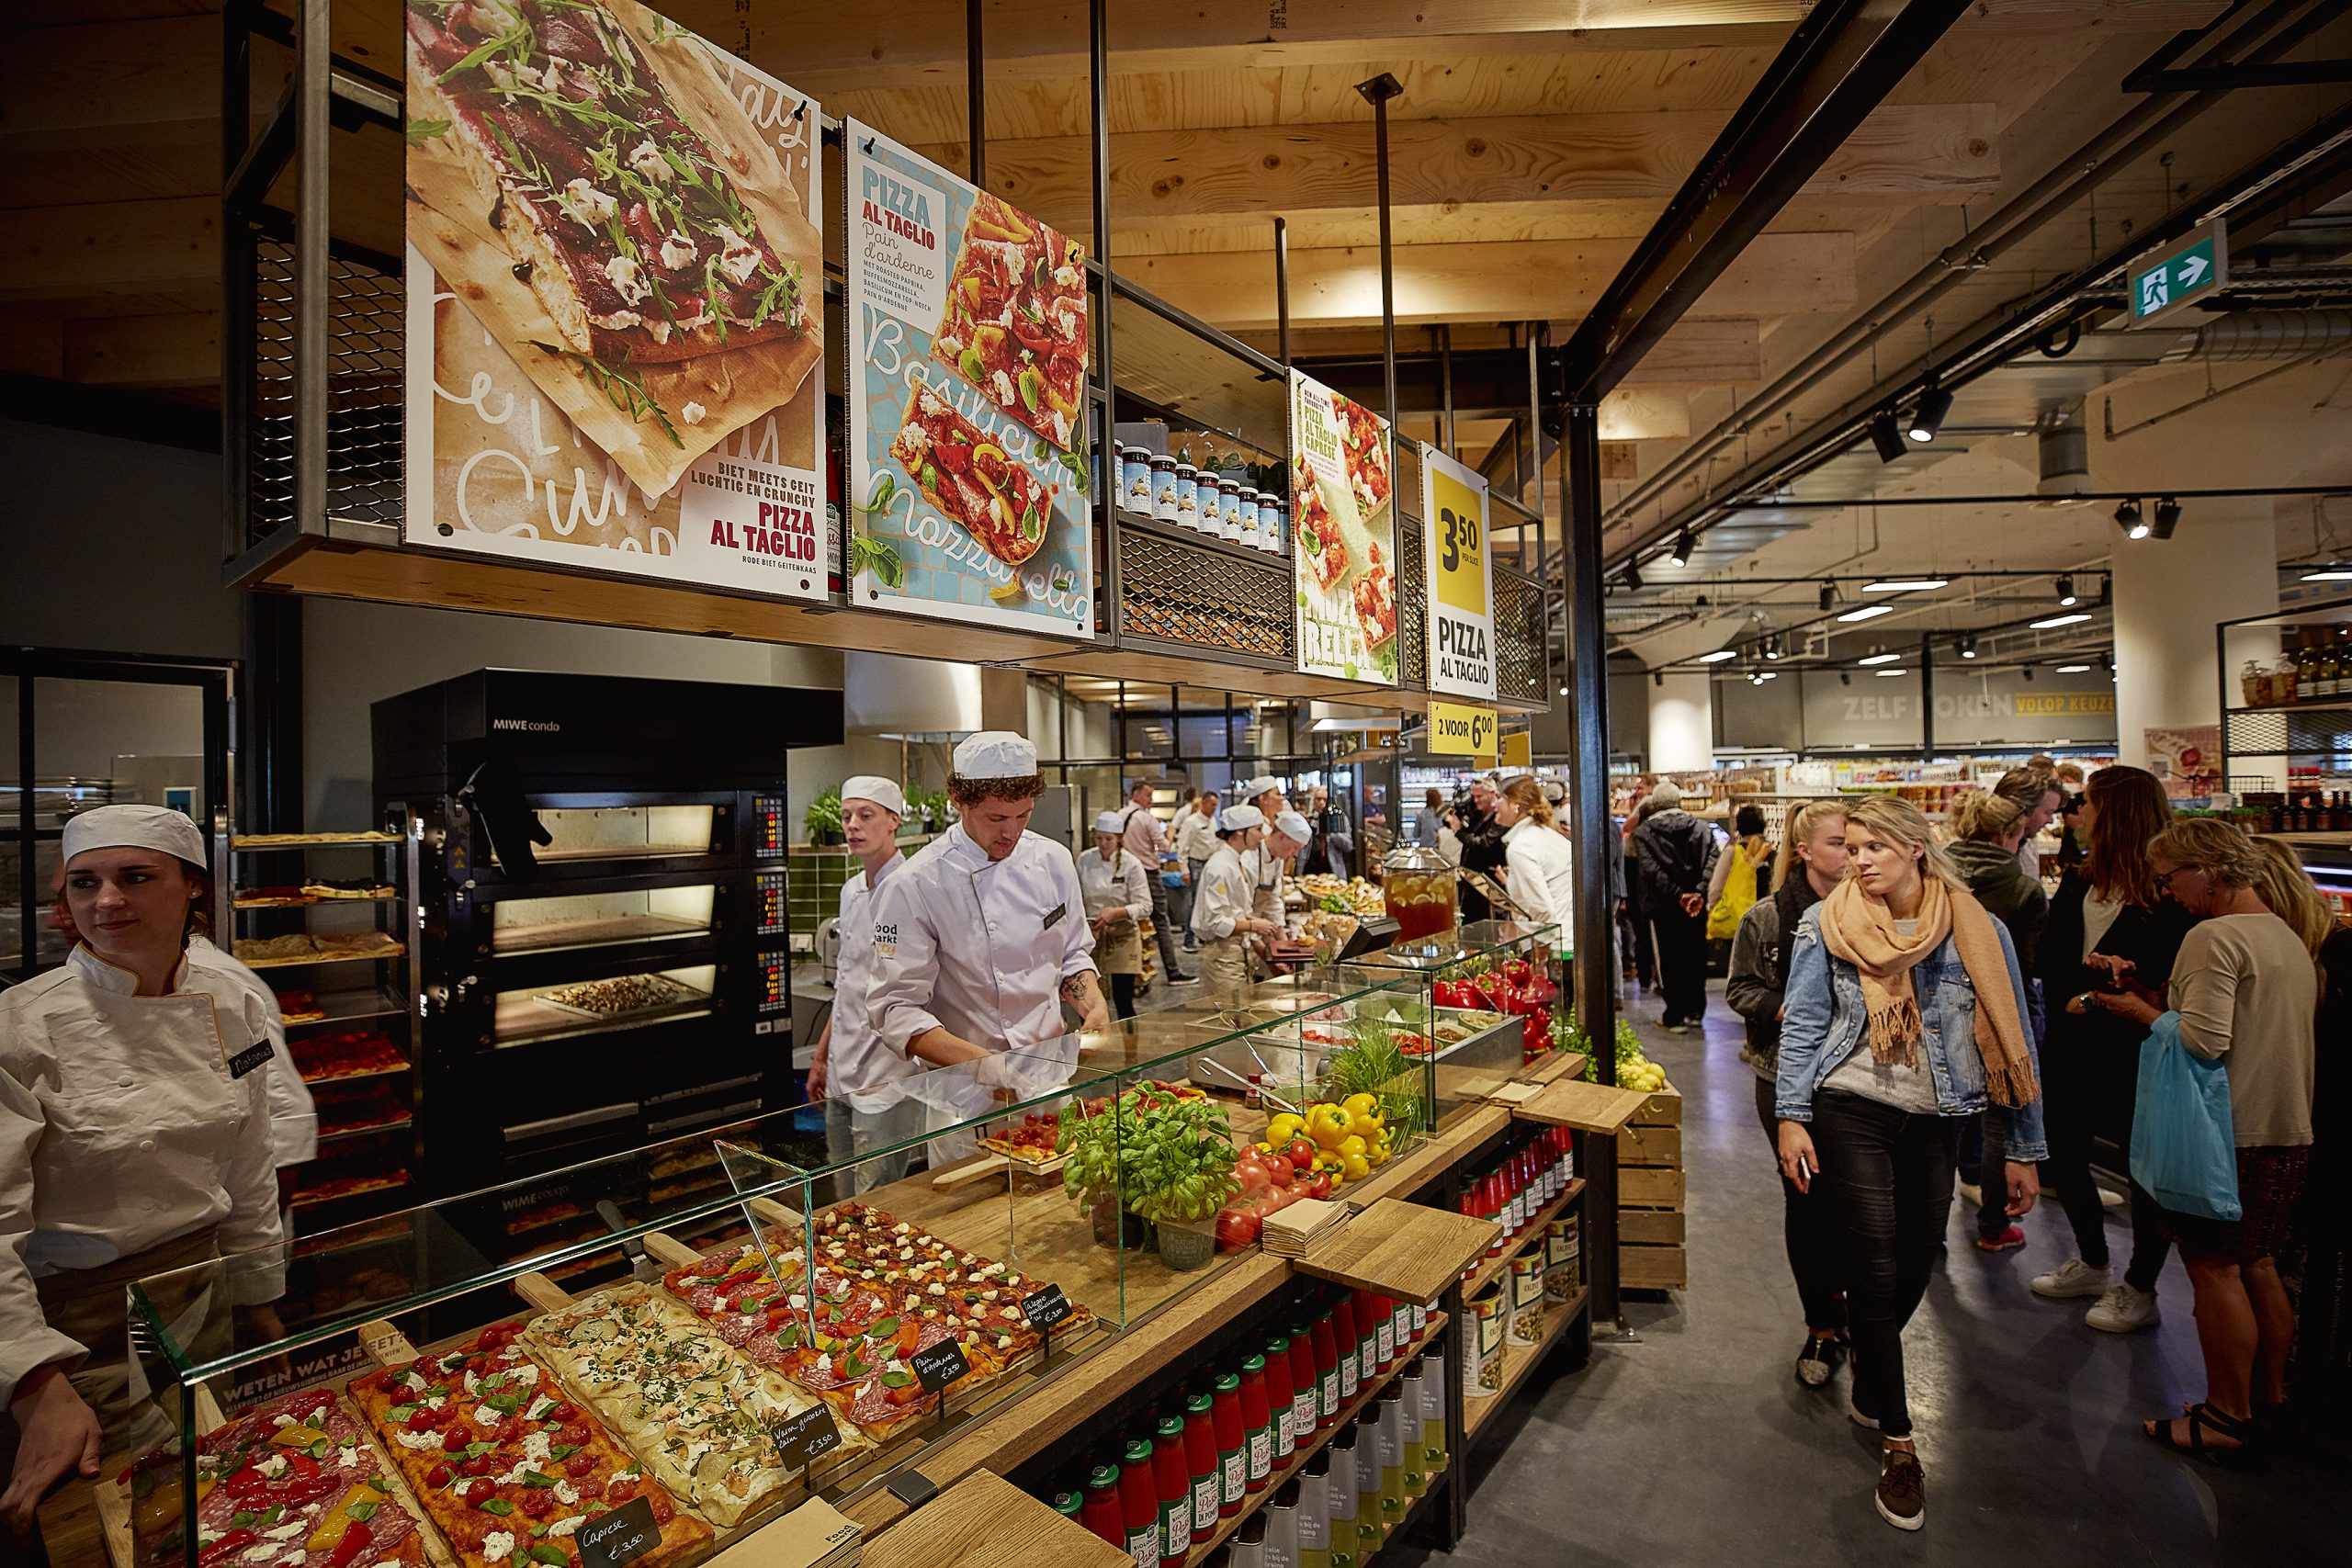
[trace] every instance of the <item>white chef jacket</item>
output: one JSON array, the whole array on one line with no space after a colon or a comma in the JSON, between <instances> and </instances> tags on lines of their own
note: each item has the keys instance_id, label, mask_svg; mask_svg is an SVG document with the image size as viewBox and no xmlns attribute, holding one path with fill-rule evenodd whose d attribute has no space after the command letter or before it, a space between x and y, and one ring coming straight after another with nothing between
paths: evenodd
<instances>
[{"instance_id":1,"label":"white chef jacket","mask_svg":"<svg viewBox=\"0 0 2352 1568\"><path fill-rule=\"evenodd\" d=\"M232 1078L229 1060L269 1038L261 1007L237 981L184 960L171 996L137 997L137 976L77 945L64 965L0 994L0 1406L11 1402L22 1376L54 1360L81 1361L88 1348L47 1326L32 1280L62 1270L97 1267L212 1225L222 1255L262 1254L231 1274L239 1303L270 1301L283 1292L282 1241L265 1070Z\"/></svg>"},{"instance_id":2,"label":"white chef jacket","mask_svg":"<svg viewBox=\"0 0 2352 1568\"><path fill-rule=\"evenodd\" d=\"M1221 940L1232 936L1241 920L1251 918L1252 885L1241 853L1228 842L1221 842L1204 866L1196 890L1190 927L1196 940Z\"/></svg>"},{"instance_id":3,"label":"white chef jacket","mask_svg":"<svg viewBox=\"0 0 2352 1568\"><path fill-rule=\"evenodd\" d=\"M1105 862L1098 851L1090 851L1077 857L1077 867L1089 924L1113 907L1122 908L1130 919L1139 922L1150 913L1150 895L1143 861L1121 848L1113 862Z\"/></svg>"},{"instance_id":4,"label":"white chef jacket","mask_svg":"<svg viewBox=\"0 0 2352 1568\"><path fill-rule=\"evenodd\" d=\"M198 934L190 936L187 949L190 964L217 971L252 995L264 1008L266 1026L274 1049L265 1071L276 1165L281 1168L311 1161L317 1150L317 1120L313 1098L287 1046L286 1026L273 989L250 968Z\"/></svg>"},{"instance_id":5,"label":"white chef jacket","mask_svg":"<svg viewBox=\"0 0 2352 1568\"><path fill-rule=\"evenodd\" d=\"M1078 874L1069 849L1029 831L1003 861L991 861L958 823L917 852L878 889L872 905L871 938L879 974L868 995L871 1015L886 1049L905 1056L911 1039L938 1027L973 1043L1002 1048L1035 1045L1063 1035L1060 987L1070 976L1093 971L1093 942Z\"/></svg>"},{"instance_id":6,"label":"white chef jacket","mask_svg":"<svg viewBox=\"0 0 2352 1568\"><path fill-rule=\"evenodd\" d=\"M1556 926L1553 945L1565 950L1570 939L1574 891L1571 845L1564 836L1524 817L1505 833L1503 840L1509 871L1508 890L1525 924L1533 927Z\"/></svg>"},{"instance_id":7,"label":"white chef jacket","mask_svg":"<svg viewBox=\"0 0 2352 1568\"><path fill-rule=\"evenodd\" d=\"M1215 832L1213 817L1189 807L1179 814L1174 829L1174 845L1178 855L1188 863L1196 860L1205 862L1214 855L1218 844Z\"/></svg>"},{"instance_id":8,"label":"white chef jacket","mask_svg":"<svg viewBox=\"0 0 2352 1568\"><path fill-rule=\"evenodd\" d=\"M884 881L907 867L906 856L896 853L875 872L872 888L861 865L843 885L840 892L838 931L842 938L831 1015L829 1070L831 1081L854 1111L871 1113L889 1109L904 1097L898 1084L921 1070L921 1065L885 1046L873 1019L872 992L880 972L871 938L873 901Z\"/></svg>"},{"instance_id":9,"label":"white chef jacket","mask_svg":"<svg viewBox=\"0 0 2352 1568\"><path fill-rule=\"evenodd\" d=\"M1251 913L1261 918L1280 922L1283 917L1282 886L1287 863L1272 853L1265 842L1239 856L1242 868L1249 882Z\"/></svg>"}]
</instances>

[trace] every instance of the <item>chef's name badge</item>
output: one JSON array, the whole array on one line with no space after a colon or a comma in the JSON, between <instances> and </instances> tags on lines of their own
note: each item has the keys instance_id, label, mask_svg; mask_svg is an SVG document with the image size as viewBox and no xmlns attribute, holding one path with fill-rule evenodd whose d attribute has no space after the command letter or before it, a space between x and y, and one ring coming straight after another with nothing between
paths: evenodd
<instances>
[{"instance_id":1,"label":"chef's name badge","mask_svg":"<svg viewBox=\"0 0 2352 1568\"><path fill-rule=\"evenodd\" d=\"M1050 931L1068 915L1069 906L1065 903L1057 906L1044 917L1042 927L1044 931Z\"/></svg>"},{"instance_id":2,"label":"chef's name badge","mask_svg":"<svg viewBox=\"0 0 2352 1568\"><path fill-rule=\"evenodd\" d=\"M273 1055L273 1048L270 1041L265 1040L252 1044L227 1060L232 1080L241 1079L267 1063Z\"/></svg>"}]
</instances>

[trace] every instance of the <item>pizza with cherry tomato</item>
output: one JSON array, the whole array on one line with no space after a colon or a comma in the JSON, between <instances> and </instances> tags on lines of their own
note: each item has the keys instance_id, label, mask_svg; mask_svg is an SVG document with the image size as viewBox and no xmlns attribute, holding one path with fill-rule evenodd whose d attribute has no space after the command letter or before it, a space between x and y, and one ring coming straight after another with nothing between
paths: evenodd
<instances>
[{"instance_id":1,"label":"pizza with cherry tomato","mask_svg":"<svg viewBox=\"0 0 2352 1568\"><path fill-rule=\"evenodd\" d=\"M1335 394L1330 400L1340 425L1340 443L1351 486L1360 514L1367 524L1389 499L1392 480L1387 433L1381 420L1364 406Z\"/></svg>"},{"instance_id":2,"label":"pizza with cherry tomato","mask_svg":"<svg viewBox=\"0 0 2352 1568\"><path fill-rule=\"evenodd\" d=\"M1351 590L1352 603L1367 649L1375 649L1394 637L1396 629L1396 607L1394 578L1380 543L1375 540L1369 546L1366 570L1356 581Z\"/></svg>"},{"instance_id":3,"label":"pizza with cherry tomato","mask_svg":"<svg viewBox=\"0 0 2352 1568\"><path fill-rule=\"evenodd\" d=\"M198 1568L422 1568L427 1560L419 1521L400 1498L384 1461L354 1413L325 1388L284 1394L200 1438L196 1460ZM178 1564L187 1561L180 1517L167 1507L178 1486L177 1457L159 1452L128 1472L141 1563Z\"/></svg>"},{"instance_id":4,"label":"pizza with cherry tomato","mask_svg":"<svg viewBox=\"0 0 2352 1568\"><path fill-rule=\"evenodd\" d=\"M573 1533L594 1517L644 1496L661 1530L661 1543L636 1562L661 1568L703 1551L715 1540L709 1524L680 1507L673 1495L560 1387L547 1368L519 1346L520 1324L495 1325L458 1348L361 1376L352 1381L349 1391L386 1444L430 1517L467 1568L516 1568L531 1562L563 1568L580 1562Z\"/></svg>"},{"instance_id":5,"label":"pizza with cherry tomato","mask_svg":"<svg viewBox=\"0 0 2352 1568\"><path fill-rule=\"evenodd\" d=\"M1305 456L1295 460L1293 490L1296 548L1305 554L1318 588L1327 592L1345 575L1351 563L1347 542L1321 489L1320 481Z\"/></svg>"},{"instance_id":6,"label":"pizza with cherry tomato","mask_svg":"<svg viewBox=\"0 0 2352 1568\"><path fill-rule=\"evenodd\" d=\"M985 191L978 193L948 285L943 319L933 340L933 356L951 367L1010 416L1059 449L1069 450L1085 396L1088 307L1083 250L1066 236Z\"/></svg>"},{"instance_id":7,"label":"pizza with cherry tomato","mask_svg":"<svg viewBox=\"0 0 2352 1568\"><path fill-rule=\"evenodd\" d=\"M1015 567L1026 561L1041 548L1052 518L1057 488L1044 483L952 406L939 390L920 381L913 388L903 423L888 451L931 503L1000 560Z\"/></svg>"}]
</instances>

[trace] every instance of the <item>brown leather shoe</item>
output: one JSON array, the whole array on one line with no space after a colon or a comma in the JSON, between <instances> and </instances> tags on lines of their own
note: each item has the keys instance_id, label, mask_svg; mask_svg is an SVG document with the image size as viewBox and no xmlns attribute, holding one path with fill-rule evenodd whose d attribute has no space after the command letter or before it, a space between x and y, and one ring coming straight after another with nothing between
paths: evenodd
<instances>
[{"instance_id":1,"label":"brown leather shoe","mask_svg":"<svg viewBox=\"0 0 2352 1568\"><path fill-rule=\"evenodd\" d=\"M1884 1451L1884 1464L1875 1493L1876 1508L1886 1521L1899 1529L1917 1532L1924 1524L1924 1473L1916 1452L1890 1448Z\"/></svg>"}]
</instances>

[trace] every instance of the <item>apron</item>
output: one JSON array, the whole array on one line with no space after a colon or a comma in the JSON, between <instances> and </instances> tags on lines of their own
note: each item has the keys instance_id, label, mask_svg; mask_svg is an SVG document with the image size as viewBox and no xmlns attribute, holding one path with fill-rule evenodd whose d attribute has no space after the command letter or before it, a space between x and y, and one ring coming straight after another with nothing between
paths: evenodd
<instances>
[{"instance_id":1,"label":"apron","mask_svg":"<svg viewBox=\"0 0 2352 1568\"><path fill-rule=\"evenodd\" d=\"M1103 975L1139 975L1143 973L1143 946L1138 924L1132 919L1122 919L1102 929L1097 935L1094 958L1098 970Z\"/></svg>"},{"instance_id":2,"label":"apron","mask_svg":"<svg viewBox=\"0 0 2352 1568\"><path fill-rule=\"evenodd\" d=\"M1250 952L1247 937L1238 933L1223 938L1203 938L1199 945L1202 956L1203 998L1214 1006L1235 1008L1250 984Z\"/></svg>"}]
</instances>

